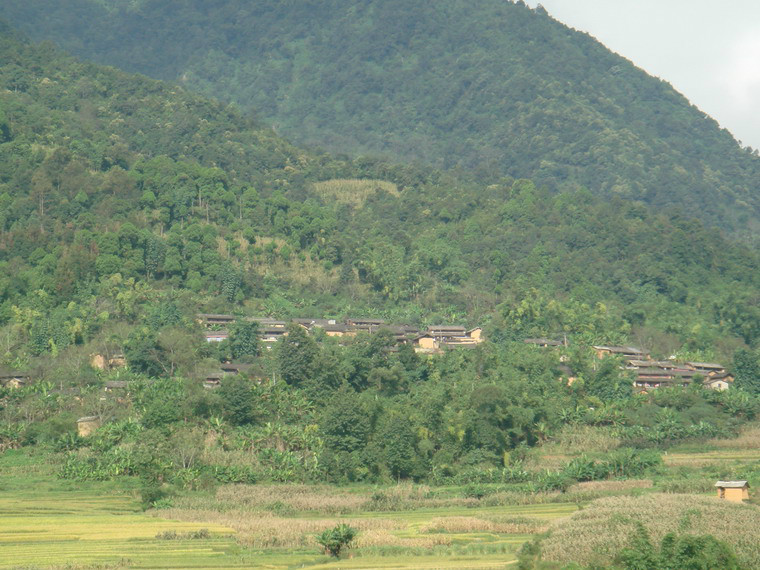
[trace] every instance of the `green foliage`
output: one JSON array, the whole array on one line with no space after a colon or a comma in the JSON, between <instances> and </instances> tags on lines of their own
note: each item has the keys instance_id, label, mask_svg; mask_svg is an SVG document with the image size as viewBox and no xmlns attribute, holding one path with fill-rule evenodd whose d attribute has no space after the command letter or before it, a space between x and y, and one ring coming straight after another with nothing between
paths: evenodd
<instances>
[{"instance_id":1,"label":"green foliage","mask_svg":"<svg viewBox=\"0 0 760 570\"><path fill-rule=\"evenodd\" d=\"M289 324L287 331L287 335L280 339L276 348L277 361L279 372L283 380L291 386L302 386L315 377L317 372L314 367L319 350L313 338L307 333L305 328L297 324Z\"/></svg>"},{"instance_id":2,"label":"green foliage","mask_svg":"<svg viewBox=\"0 0 760 570\"><path fill-rule=\"evenodd\" d=\"M260 353L259 330L259 326L257 322L236 321L230 329L229 343L233 358L238 359L245 359L258 356Z\"/></svg>"},{"instance_id":3,"label":"green foliage","mask_svg":"<svg viewBox=\"0 0 760 570\"><path fill-rule=\"evenodd\" d=\"M317 542L332 556L337 558L345 547L349 546L358 533L355 529L343 523L331 529L327 529L316 537Z\"/></svg>"},{"instance_id":4,"label":"green foliage","mask_svg":"<svg viewBox=\"0 0 760 570\"><path fill-rule=\"evenodd\" d=\"M138 373L153 377L157 377L161 375L164 370L161 364L162 357L161 350L156 334L146 327L141 329L136 329L130 336L125 346L125 355L131 369Z\"/></svg>"},{"instance_id":5,"label":"green foliage","mask_svg":"<svg viewBox=\"0 0 760 570\"><path fill-rule=\"evenodd\" d=\"M752 394L760 394L760 362L756 352L744 349L740 349L734 355L735 385Z\"/></svg>"},{"instance_id":6,"label":"green foliage","mask_svg":"<svg viewBox=\"0 0 760 570\"><path fill-rule=\"evenodd\" d=\"M221 406L226 419L233 425L243 425L255 422L254 393L250 381L237 375L231 377L225 378L219 390L219 397L222 403Z\"/></svg>"},{"instance_id":7,"label":"green foliage","mask_svg":"<svg viewBox=\"0 0 760 570\"><path fill-rule=\"evenodd\" d=\"M675 442L729 434L759 411L751 380L759 335L753 311L759 288L759 256L695 222L619 199L603 201L583 189L558 193L528 180L500 179L488 185L418 166L391 166L379 160L336 157L295 148L233 108L189 94L182 89L73 60L46 46L34 47L3 33L0 42L0 100L12 138L0 142L0 361L35 375L31 388L0 389L0 446L48 445L68 454L61 472L67 477L102 479L137 473L191 489L209 482L430 480L438 483L523 485L526 491L564 489L571 480L636 475L658 466L644 453L621 450L603 461L580 460L565 470L532 476L519 463L529 447L550 439L566 422L608 427L629 447L667 446ZM739 391L663 390L631 398L629 376L612 360L594 364L586 344L655 342L662 337L678 351L722 360L746 344L736 359ZM272 351L260 350L253 315L278 317L373 316L390 323L483 325L487 341L471 350L452 349L430 358L398 343L391 329L337 339L293 325ZM194 314L237 313L228 343L207 343ZM202 388L203 376L229 358L254 362L250 380L226 376L218 392ZM206 438L251 460L248 464L205 463L194 452ZM95 435L81 440L73 435L74 419L97 411L106 423ZM126 355L129 370L94 371L87 362L93 354ZM527 336L567 337L571 346L543 351L521 342ZM346 180L363 192L360 200L335 199ZM130 379L124 392L100 392L105 380ZM571 387L559 378L566 363L579 378Z\"/></svg>"}]
</instances>

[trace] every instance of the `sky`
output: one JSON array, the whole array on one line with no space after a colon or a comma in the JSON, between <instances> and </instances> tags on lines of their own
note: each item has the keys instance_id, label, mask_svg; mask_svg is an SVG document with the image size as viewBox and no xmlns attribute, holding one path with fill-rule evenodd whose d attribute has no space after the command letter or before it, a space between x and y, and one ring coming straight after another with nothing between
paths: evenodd
<instances>
[{"instance_id":1,"label":"sky","mask_svg":"<svg viewBox=\"0 0 760 570\"><path fill-rule=\"evenodd\" d=\"M556 19L573 28L589 33L613 51L632 61L637 66L669 83L695 105L715 119L745 146L760 149L760 0L540 0L525 0L533 8L539 3Z\"/></svg>"}]
</instances>

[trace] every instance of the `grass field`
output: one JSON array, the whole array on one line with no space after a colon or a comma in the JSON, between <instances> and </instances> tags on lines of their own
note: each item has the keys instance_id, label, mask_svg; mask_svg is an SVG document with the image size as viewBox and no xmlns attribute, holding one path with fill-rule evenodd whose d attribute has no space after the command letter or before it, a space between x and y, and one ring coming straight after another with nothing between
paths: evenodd
<instances>
[{"instance_id":1,"label":"grass field","mask_svg":"<svg viewBox=\"0 0 760 570\"><path fill-rule=\"evenodd\" d=\"M55 468L43 459L18 452L7 452L0 457L0 569L93 570L144 568L168 569L173 568L211 569L256 568L285 569L306 567L322 569L334 568L431 569L437 568L488 569L509 567L514 561L517 549L535 533L545 528L548 521L568 516L578 508L575 504L559 503L497 507L480 507L441 505L394 511L375 512L355 511L339 515L319 513L319 509L292 511L283 516L261 511L254 505L246 511L221 512L208 509L179 508L145 512L140 511L135 481L124 479L112 482L73 483L55 478ZM313 538L314 533L346 520L361 530L356 545L338 561L321 553ZM323 491L317 487L312 498L304 497L304 487L293 487L293 494L311 500ZM352 489L349 494L370 495L373 489ZM264 529L273 541L260 540L255 533ZM215 497L205 497L206 507L216 503ZM286 496L290 491L284 486L279 492Z\"/></svg>"}]
</instances>

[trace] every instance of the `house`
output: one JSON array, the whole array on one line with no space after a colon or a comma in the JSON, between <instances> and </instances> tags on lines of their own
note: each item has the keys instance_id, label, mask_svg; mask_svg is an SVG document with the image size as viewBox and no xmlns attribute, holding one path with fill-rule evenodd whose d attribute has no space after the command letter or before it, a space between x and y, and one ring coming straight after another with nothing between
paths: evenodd
<instances>
[{"instance_id":1,"label":"house","mask_svg":"<svg viewBox=\"0 0 760 570\"><path fill-rule=\"evenodd\" d=\"M312 330L314 328L322 328L326 326L332 326L338 324L335 319L323 319L301 318L295 318L291 321L302 326L308 330Z\"/></svg>"},{"instance_id":2,"label":"house","mask_svg":"<svg viewBox=\"0 0 760 570\"><path fill-rule=\"evenodd\" d=\"M239 363L225 362L220 364L220 368L223 373L228 374L241 374L246 372L254 365L246 363Z\"/></svg>"},{"instance_id":3,"label":"house","mask_svg":"<svg viewBox=\"0 0 760 570\"><path fill-rule=\"evenodd\" d=\"M626 364L625 368L635 370L641 368L657 368L666 370L675 369L685 369L684 366L670 360L663 361L643 360L632 359L626 360Z\"/></svg>"},{"instance_id":4,"label":"house","mask_svg":"<svg viewBox=\"0 0 760 570\"><path fill-rule=\"evenodd\" d=\"M415 352L422 353L433 353L439 351L439 344L435 337L428 333L424 333L419 335L413 339L414 348Z\"/></svg>"},{"instance_id":5,"label":"house","mask_svg":"<svg viewBox=\"0 0 760 570\"><path fill-rule=\"evenodd\" d=\"M31 380L29 376L18 372L5 370L7 371L0 371L0 386L15 389L20 388L25 385L29 384Z\"/></svg>"},{"instance_id":6,"label":"house","mask_svg":"<svg viewBox=\"0 0 760 570\"><path fill-rule=\"evenodd\" d=\"M692 383L695 374L694 371L682 369L641 368L636 370L637 375L634 381L634 388L644 392L653 388L676 386L687 386Z\"/></svg>"},{"instance_id":7,"label":"house","mask_svg":"<svg viewBox=\"0 0 760 570\"><path fill-rule=\"evenodd\" d=\"M349 331L347 326L343 324L328 324L321 327L325 332L326 336L337 337L341 337L346 335Z\"/></svg>"},{"instance_id":8,"label":"house","mask_svg":"<svg viewBox=\"0 0 760 570\"><path fill-rule=\"evenodd\" d=\"M628 360L649 360L649 355L639 348L626 346L614 346L596 345L591 347L595 350L597 358L601 359L607 356L618 356Z\"/></svg>"},{"instance_id":9,"label":"house","mask_svg":"<svg viewBox=\"0 0 760 570\"><path fill-rule=\"evenodd\" d=\"M438 353L444 348L471 348L476 346L484 340L482 336L482 329L479 327L469 330L462 326L448 325L437 325L429 327L427 331L412 338L416 353Z\"/></svg>"},{"instance_id":10,"label":"house","mask_svg":"<svg viewBox=\"0 0 760 570\"><path fill-rule=\"evenodd\" d=\"M419 331L416 327L406 326L385 326L382 330L387 330L393 334L394 338L398 344L409 344L413 339L419 335Z\"/></svg>"},{"instance_id":11,"label":"house","mask_svg":"<svg viewBox=\"0 0 760 570\"><path fill-rule=\"evenodd\" d=\"M109 370L117 368L125 367L127 364L124 354L120 353L114 353L113 355L101 354L95 354L91 355L91 361L90 363L93 368L101 370Z\"/></svg>"},{"instance_id":12,"label":"house","mask_svg":"<svg viewBox=\"0 0 760 570\"><path fill-rule=\"evenodd\" d=\"M717 374L726 372L724 365L713 363L689 362L685 362L684 365L690 369L700 373L701 374L706 376L709 375Z\"/></svg>"},{"instance_id":13,"label":"house","mask_svg":"<svg viewBox=\"0 0 760 570\"><path fill-rule=\"evenodd\" d=\"M89 416L77 419L77 432L80 437L86 437L92 434L95 430L101 426L101 421L99 416Z\"/></svg>"},{"instance_id":14,"label":"house","mask_svg":"<svg viewBox=\"0 0 760 570\"><path fill-rule=\"evenodd\" d=\"M259 333L259 337L262 343L269 349L281 338L288 335L287 328L278 326L268 326L260 328Z\"/></svg>"},{"instance_id":15,"label":"house","mask_svg":"<svg viewBox=\"0 0 760 570\"><path fill-rule=\"evenodd\" d=\"M741 502L749 499L749 488L748 481L744 480L737 481L720 481L716 482L715 486L717 489L718 498L733 502Z\"/></svg>"},{"instance_id":16,"label":"house","mask_svg":"<svg viewBox=\"0 0 760 570\"><path fill-rule=\"evenodd\" d=\"M482 339L482 332L483 332L481 327L476 327L467 331L467 337L472 339L479 343Z\"/></svg>"},{"instance_id":17,"label":"house","mask_svg":"<svg viewBox=\"0 0 760 570\"><path fill-rule=\"evenodd\" d=\"M109 392L119 391L123 390L127 390L130 382L124 381L107 381L104 387L104 391Z\"/></svg>"},{"instance_id":18,"label":"house","mask_svg":"<svg viewBox=\"0 0 760 570\"><path fill-rule=\"evenodd\" d=\"M229 338L229 333L225 330L218 331L206 331L205 336L207 342L220 342Z\"/></svg>"},{"instance_id":19,"label":"house","mask_svg":"<svg viewBox=\"0 0 760 570\"><path fill-rule=\"evenodd\" d=\"M466 337L467 333L466 328L462 326L444 325L429 326L427 333L440 340Z\"/></svg>"},{"instance_id":20,"label":"house","mask_svg":"<svg viewBox=\"0 0 760 570\"><path fill-rule=\"evenodd\" d=\"M251 322L256 322L260 327L267 328L278 328L283 329L287 328L288 323L285 321L275 319L266 317L250 317L245 319L246 321Z\"/></svg>"},{"instance_id":21,"label":"house","mask_svg":"<svg viewBox=\"0 0 760 570\"><path fill-rule=\"evenodd\" d=\"M227 326L235 322L236 319L234 315L220 314L197 314L197 319L200 323L208 327L213 326Z\"/></svg>"},{"instance_id":22,"label":"house","mask_svg":"<svg viewBox=\"0 0 760 570\"><path fill-rule=\"evenodd\" d=\"M213 389L217 388L221 385L221 381L224 376L224 372L218 371L220 372L212 372L205 375L203 383L203 387L207 389Z\"/></svg>"},{"instance_id":23,"label":"house","mask_svg":"<svg viewBox=\"0 0 760 570\"><path fill-rule=\"evenodd\" d=\"M707 376L703 381L703 385L707 388L714 390L722 391L728 389L732 385L734 378L731 374L726 372L716 374Z\"/></svg>"},{"instance_id":24,"label":"house","mask_svg":"<svg viewBox=\"0 0 760 570\"><path fill-rule=\"evenodd\" d=\"M346 324L365 329L369 329L373 328L376 330L384 325L385 325L385 320L381 319L363 318L346 318Z\"/></svg>"},{"instance_id":25,"label":"house","mask_svg":"<svg viewBox=\"0 0 760 570\"><path fill-rule=\"evenodd\" d=\"M571 367L565 364L560 364L558 367L558 371L560 372L560 376L559 380L561 381L566 378L566 383L569 387L577 380L577 376L574 372Z\"/></svg>"}]
</instances>

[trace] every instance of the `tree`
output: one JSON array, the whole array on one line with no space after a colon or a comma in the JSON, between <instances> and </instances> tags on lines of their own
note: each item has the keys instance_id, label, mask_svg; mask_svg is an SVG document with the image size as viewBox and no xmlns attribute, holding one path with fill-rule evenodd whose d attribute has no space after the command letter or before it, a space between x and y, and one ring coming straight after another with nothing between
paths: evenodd
<instances>
[{"instance_id":1,"label":"tree","mask_svg":"<svg viewBox=\"0 0 760 570\"><path fill-rule=\"evenodd\" d=\"M608 357L602 360L597 369L586 382L586 388L589 395L596 397L605 402L630 398L632 394L632 382L625 372L621 373L617 359Z\"/></svg>"},{"instance_id":2,"label":"tree","mask_svg":"<svg viewBox=\"0 0 760 570\"><path fill-rule=\"evenodd\" d=\"M230 347L233 358L237 359L247 357L257 357L260 353L259 330L258 322L250 322L242 320L237 320L230 328L230 337L229 335Z\"/></svg>"},{"instance_id":3,"label":"tree","mask_svg":"<svg viewBox=\"0 0 760 570\"><path fill-rule=\"evenodd\" d=\"M243 425L253 423L255 419L253 401L253 392L250 381L240 376L236 375L224 379L219 391L223 412L228 421L235 425Z\"/></svg>"},{"instance_id":4,"label":"tree","mask_svg":"<svg viewBox=\"0 0 760 570\"><path fill-rule=\"evenodd\" d=\"M384 427L378 435L384 447L384 460L393 477L398 479L412 477L415 473L419 464L416 448L416 436L411 422L406 416L393 412L386 420Z\"/></svg>"},{"instance_id":5,"label":"tree","mask_svg":"<svg viewBox=\"0 0 760 570\"><path fill-rule=\"evenodd\" d=\"M315 375L314 365L319 353L319 348L303 327L292 322L288 327L286 335L282 337L277 346L277 363L282 379L290 385L300 386Z\"/></svg>"},{"instance_id":6,"label":"tree","mask_svg":"<svg viewBox=\"0 0 760 570\"><path fill-rule=\"evenodd\" d=\"M371 430L371 425L369 415L362 404L358 395L350 389L345 388L335 392L330 404L323 411L320 423L320 428L328 447L336 451L354 452L364 448L368 440Z\"/></svg>"},{"instance_id":7,"label":"tree","mask_svg":"<svg viewBox=\"0 0 760 570\"><path fill-rule=\"evenodd\" d=\"M129 336L125 345L125 355L130 368L135 371L154 377L159 377L164 370L162 363L163 359L163 354L161 346L159 345L156 333L146 327L142 327L134 330Z\"/></svg>"},{"instance_id":8,"label":"tree","mask_svg":"<svg viewBox=\"0 0 760 570\"><path fill-rule=\"evenodd\" d=\"M753 394L760 394L760 364L756 354L749 350L745 349L738 349L734 356L735 386Z\"/></svg>"}]
</instances>

